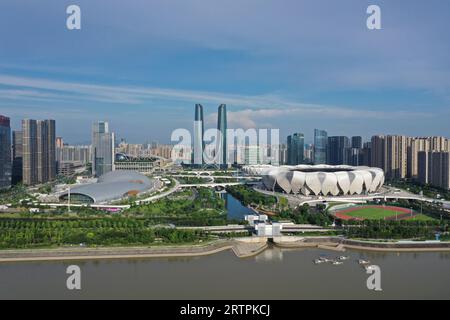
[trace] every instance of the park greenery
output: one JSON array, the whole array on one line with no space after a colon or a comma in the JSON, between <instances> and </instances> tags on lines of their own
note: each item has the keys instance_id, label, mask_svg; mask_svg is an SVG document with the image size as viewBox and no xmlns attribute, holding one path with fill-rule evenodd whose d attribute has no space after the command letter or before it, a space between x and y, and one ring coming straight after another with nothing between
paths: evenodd
<instances>
[{"instance_id":1,"label":"park greenery","mask_svg":"<svg viewBox=\"0 0 450 320\"><path fill-rule=\"evenodd\" d=\"M193 176L195 177L177 177L177 180L182 184L203 184L211 182L211 179L206 177L197 177Z\"/></svg>"},{"instance_id":2,"label":"park greenery","mask_svg":"<svg viewBox=\"0 0 450 320\"><path fill-rule=\"evenodd\" d=\"M196 188L191 190L183 192L181 198L176 194L170 198L164 198L149 204L134 206L124 212L124 214L143 217L153 220L155 224L160 223L171 223L175 225L196 226L219 225L224 225L228 223L225 207L225 201L213 189L205 188Z\"/></svg>"},{"instance_id":3,"label":"park greenery","mask_svg":"<svg viewBox=\"0 0 450 320\"><path fill-rule=\"evenodd\" d=\"M274 221L290 220L298 224L313 224L323 226L330 226L333 222L333 217L326 212L324 205L319 205L315 208L305 205L293 209L289 207L287 199L283 197L279 197L278 199L274 196L263 194L255 190L248 186L243 185L231 186L227 187L227 191L237 199L245 206L250 206L259 208L268 209L276 214L270 217Z\"/></svg>"},{"instance_id":4,"label":"park greenery","mask_svg":"<svg viewBox=\"0 0 450 320\"><path fill-rule=\"evenodd\" d=\"M81 219L68 219L52 220L31 218L27 219L14 219L4 218L0 219L0 248L4 249L9 248L26 248L82 245L91 246L142 245L148 245L156 243L171 244L192 243L208 239L207 235L201 231L158 227L153 227L153 221L145 219L139 219L121 218L117 217L115 218Z\"/></svg>"},{"instance_id":5,"label":"park greenery","mask_svg":"<svg viewBox=\"0 0 450 320\"><path fill-rule=\"evenodd\" d=\"M286 220L290 220L298 224L310 224L322 226L330 226L334 221L333 217L326 212L323 207L317 207L313 209L307 204L303 205L303 206L293 209L285 207L281 210L277 216L272 217L272 220L279 221Z\"/></svg>"},{"instance_id":6,"label":"park greenery","mask_svg":"<svg viewBox=\"0 0 450 320\"><path fill-rule=\"evenodd\" d=\"M448 225L443 225L438 221L414 221L404 220L396 221L374 220L370 220L358 221L352 220L350 221L346 221L343 230L344 235L350 238L379 239L392 239L396 240L401 239L426 240L435 239L435 233L448 232Z\"/></svg>"},{"instance_id":7,"label":"park greenery","mask_svg":"<svg viewBox=\"0 0 450 320\"><path fill-rule=\"evenodd\" d=\"M34 199L27 191L26 187L21 184L18 184L9 189L4 190L0 190L0 205L5 204L11 204L12 206L16 206L21 205L21 200L28 199Z\"/></svg>"},{"instance_id":8,"label":"park greenery","mask_svg":"<svg viewBox=\"0 0 450 320\"><path fill-rule=\"evenodd\" d=\"M394 187L403 189L419 195L422 191L424 196L435 199L439 199L450 200L450 190L445 189L433 186L426 184L422 184L416 181L408 180L397 180L391 181L388 184Z\"/></svg>"},{"instance_id":9,"label":"park greenery","mask_svg":"<svg viewBox=\"0 0 450 320\"><path fill-rule=\"evenodd\" d=\"M226 188L227 192L237 199L245 206L253 205L257 206L272 207L277 204L277 198L274 196L269 196L256 191L249 187L244 185L238 185L234 186L229 186Z\"/></svg>"}]
</instances>

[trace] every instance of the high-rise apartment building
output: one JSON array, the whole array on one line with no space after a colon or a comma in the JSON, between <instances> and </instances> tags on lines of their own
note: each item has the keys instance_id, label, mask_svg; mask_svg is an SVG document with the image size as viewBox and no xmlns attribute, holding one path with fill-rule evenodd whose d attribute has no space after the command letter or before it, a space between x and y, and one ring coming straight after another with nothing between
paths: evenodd
<instances>
[{"instance_id":1,"label":"high-rise apartment building","mask_svg":"<svg viewBox=\"0 0 450 320\"><path fill-rule=\"evenodd\" d=\"M288 164L290 165L294 165L303 164L304 162L304 150L305 146L304 139L304 134L300 133L295 133L287 137L287 150Z\"/></svg>"},{"instance_id":2,"label":"high-rise apartment building","mask_svg":"<svg viewBox=\"0 0 450 320\"><path fill-rule=\"evenodd\" d=\"M33 185L39 183L44 183L55 179L56 175L56 137L55 133L56 129L54 120L37 120L26 119L22 121L23 157L23 168L22 172L24 185Z\"/></svg>"},{"instance_id":3,"label":"high-rise apartment building","mask_svg":"<svg viewBox=\"0 0 450 320\"><path fill-rule=\"evenodd\" d=\"M445 189L450 189L450 152L424 151L420 151L418 154L418 181L424 184L428 184Z\"/></svg>"},{"instance_id":4,"label":"high-rise apartment building","mask_svg":"<svg viewBox=\"0 0 450 320\"><path fill-rule=\"evenodd\" d=\"M419 173L419 154L422 152L446 152L450 151L448 145L448 139L443 137L410 137L395 135L381 136L372 136L371 145L371 166L382 168L385 172L387 179L400 179L409 178L421 181L427 180L424 178L425 170L422 164L422 174ZM425 159L421 159L423 164Z\"/></svg>"},{"instance_id":5,"label":"high-rise apartment building","mask_svg":"<svg viewBox=\"0 0 450 320\"><path fill-rule=\"evenodd\" d=\"M114 139L114 133L109 131L109 126L108 122L98 121L93 124L92 131L92 174L98 177L104 174L114 170L114 159L115 157L114 152L115 148Z\"/></svg>"},{"instance_id":6,"label":"high-rise apartment building","mask_svg":"<svg viewBox=\"0 0 450 320\"><path fill-rule=\"evenodd\" d=\"M48 181L54 180L56 176L56 145L55 124L55 120L37 120L37 171L38 175L37 177L39 183L44 183Z\"/></svg>"},{"instance_id":7,"label":"high-rise apartment building","mask_svg":"<svg viewBox=\"0 0 450 320\"><path fill-rule=\"evenodd\" d=\"M315 129L314 132L314 151L313 158L314 164L325 164L327 160L327 150L328 136L327 132L323 130Z\"/></svg>"},{"instance_id":8,"label":"high-rise apartment building","mask_svg":"<svg viewBox=\"0 0 450 320\"><path fill-rule=\"evenodd\" d=\"M8 117L0 115L0 189L11 188L12 174L11 151L11 135L10 120Z\"/></svg>"},{"instance_id":9,"label":"high-rise apartment building","mask_svg":"<svg viewBox=\"0 0 450 320\"><path fill-rule=\"evenodd\" d=\"M385 169L386 157L386 143L385 136L383 135L376 135L378 136L373 136L371 139L371 166L380 168L384 170Z\"/></svg>"},{"instance_id":10,"label":"high-rise apartment building","mask_svg":"<svg viewBox=\"0 0 450 320\"><path fill-rule=\"evenodd\" d=\"M396 179L403 179L407 177L407 154L408 138L405 136L392 136L390 135L386 137L386 157L385 174L387 178Z\"/></svg>"},{"instance_id":11,"label":"high-rise apartment building","mask_svg":"<svg viewBox=\"0 0 450 320\"><path fill-rule=\"evenodd\" d=\"M57 147L57 164L68 163L72 163L82 165L88 164L91 160L90 146L80 146L64 145L61 147Z\"/></svg>"}]
</instances>

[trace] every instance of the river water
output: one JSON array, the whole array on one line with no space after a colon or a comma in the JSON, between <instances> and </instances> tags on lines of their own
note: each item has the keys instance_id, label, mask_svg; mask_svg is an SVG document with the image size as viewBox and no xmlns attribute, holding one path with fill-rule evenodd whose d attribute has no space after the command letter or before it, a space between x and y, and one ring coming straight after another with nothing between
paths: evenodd
<instances>
[{"instance_id":1,"label":"river water","mask_svg":"<svg viewBox=\"0 0 450 320\"><path fill-rule=\"evenodd\" d=\"M254 214L254 212L248 208L242 205L241 202L228 193L221 194L224 198L226 202L227 215L228 219L233 220L244 220L244 216L246 215L250 215Z\"/></svg>"},{"instance_id":2,"label":"river water","mask_svg":"<svg viewBox=\"0 0 450 320\"><path fill-rule=\"evenodd\" d=\"M202 257L186 258L168 258L51 262L4 263L0 264L0 299L26 298L57 299L243 299L310 299L315 298L338 299L450 299L450 253L374 253L359 251L346 251L350 258L343 265L335 266L328 264L316 265L311 262L321 255L335 257L336 253L316 249L294 250L273 247L252 258L239 259L230 251ZM364 257L381 268L381 292L369 291L366 285L368 274L355 261ZM66 268L73 264L80 266L82 290L78 291L69 291L66 287Z\"/></svg>"}]
</instances>

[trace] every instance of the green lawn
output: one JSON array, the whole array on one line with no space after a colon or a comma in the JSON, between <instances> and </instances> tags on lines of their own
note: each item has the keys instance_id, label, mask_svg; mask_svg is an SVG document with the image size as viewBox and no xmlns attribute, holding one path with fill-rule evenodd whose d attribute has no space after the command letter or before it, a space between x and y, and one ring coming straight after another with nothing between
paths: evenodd
<instances>
[{"instance_id":1,"label":"green lawn","mask_svg":"<svg viewBox=\"0 0 450 320\"><path fill-rule=\"evenodd\" d=\"M414 217L410 219L407 220L411 221L435 221L437 220L433 218L423 214L419 214Z\"/></svg>"},{"instance_id":2,"label":"green lawn","mask_svg":"<svg viewBox=\"0 0 450 320\"><path fill-rule=\"evenodd\" d=\"M378 220L383 219L387 217L395 216L395 212L390 210L388 210L381 208L361 208L361 209L354 211L346 213L344 214L352 217L356 217L366 219Z\"/></svg>"},{"instance_id":3,"label":"green lawn","mask_svg":"<svg viewBox=\"0 0 450 320\"><path fill-rule=\"evenodd\" d=\"M395 211L388 210L381 208L362 208L359 210L351 212L345 214L349 216L354 217L372 220L378 220L383 219L389 217L395 216ZM424 214L419 214L407 220L412 221L431 221L436 220ZM400 215L404 214L399 212L398 214Z\"/></svg>"}]
</instances>

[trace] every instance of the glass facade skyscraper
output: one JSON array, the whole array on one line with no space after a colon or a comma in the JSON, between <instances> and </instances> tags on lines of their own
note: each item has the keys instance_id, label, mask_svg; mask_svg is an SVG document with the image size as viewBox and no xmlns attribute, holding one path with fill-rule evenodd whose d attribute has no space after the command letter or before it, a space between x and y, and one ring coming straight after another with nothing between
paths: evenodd
<instances>
[{"instance_id":1,"label":"glass facade skyscraper","mask_svg":"<svg viewBox=\"0 0 450 320\"><path fill-rule=\"evenodd\" d=\"M11 139L10 118L0 115L0 189L10 188L11 184L12 171L11 154Z\"/></svg>"},{"instance_id":2,"label":"glass facade skyscraper","mask_svg":"<svg viewBox=\"0 0 450 320\"><path fill-rule=\"evenodd\" d=\"M358 149L362 149L363 145L362 141L362 137L360 136L353 136L351 139L351 148Z\"/></svg>"},{"instance_id":3,"label":"glass facade skyscraper","mask_svg":"<svg viewBox=\"0 0 450 320\"><path fill-rule=\"evenodd\" d=\"M114 170L114 133L109 131L109 126L108 122L98 121L93 124L92 131L92 174L98 177L104 174Z\"/></svg>"},{"instance_id":4,"label":"glass facade skyscraper","mask_svg":"<svg viewBox=\"0 0 450 320\"><path fill-rule=\"evenodd\" d=\"M223 167L227 167L227 162L228 164L227 157L228 152L227 141L227 113L225 104L221 104L218 108L218 121L217 130L221 132L220 138L218 141L218 146L217 150L218 152L217 159L219 166Z\"/></svg>"},{"instance_id":5,"label":"glass facade skyscraper","mask_svg":"<svg viewBox=\"0 0 450 320\"><path fill-rule=\"evenodd\" d=\"M12 136L12 184L15 185L21 182L22 180L23 153L23 136L22 131L13 131Z\"/></svg>"},{"instance_id":6,"label":"glass facade skyscraper","mask_svg":"<svg viewBox=\"0 0 450 320\"><path fill-rule=\"evenodd\" d=\"M327 149L328 137L327 132L323 130L315 129L314 132L314 164L318 165L319 164L325 164L327 161Z\"/></svg>"},{"instance_id":7,"label":"glass facade skyscraper","mask_svg":"<svg viewBox=\"0 0 450 320\"><path fill-rule=\"evenodd\" d=\"M327 164L332 165L339 165L348 164L348 151L350 148L350 139L345 136L334 136L332 137L328 137L327 158Z\"/></svg>"},{"instance_id":8,"label":"glass facade skyscraper","mask_svg":"<svg viewBox=\"0 0 450 320\"><path fill-rule=\"evenodd\" d=\"M287 144L288 164L290 165L294 165L303 164L304 162L304 150L305 146L304 139L304 135L301 133L294 133L294 134L287 137Z\"/></svg>"},{"instance_id":9,"label":"glass facade skyscraper","mask_svg":"<svg viewBox=\"0 0 450 320\"><path fill-rule=\"evenodd\" d=\"M204 129L203 106L200 104L196 104L195 107L194 136L193 157L193 164L199 166L204 164L203 154L204 148Z\"/></svg>"}]
</instances>

